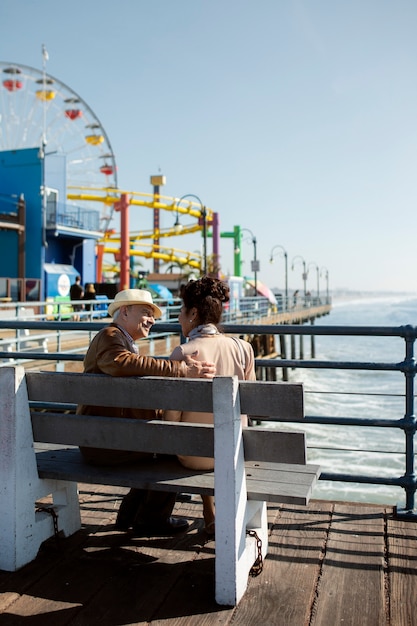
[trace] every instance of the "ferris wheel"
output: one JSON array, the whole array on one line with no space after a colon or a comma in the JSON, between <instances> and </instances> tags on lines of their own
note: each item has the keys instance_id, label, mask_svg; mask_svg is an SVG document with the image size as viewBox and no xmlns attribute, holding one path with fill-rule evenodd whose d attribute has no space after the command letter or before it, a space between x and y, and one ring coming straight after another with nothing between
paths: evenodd
<instances>
[{"instance_id":1,"label":"ferris wheel","mask_svg":"<svg viewBox=\"0 0 417 626\"><path fill-rule=\"evenodd\" d=\"M117 170L115 157L108 136L96 115L84 100L64 83L45 72L45 62L42 70L19 64L0 61L1 80L0 91L0 151L42 147L46 155L54 153L66 156L66 178L68 187L98 187L117 190ZM108 223L112 215L106 215L102 218ZM110 209L104 208L104 213Z\"/></svg>"}]
</instances>

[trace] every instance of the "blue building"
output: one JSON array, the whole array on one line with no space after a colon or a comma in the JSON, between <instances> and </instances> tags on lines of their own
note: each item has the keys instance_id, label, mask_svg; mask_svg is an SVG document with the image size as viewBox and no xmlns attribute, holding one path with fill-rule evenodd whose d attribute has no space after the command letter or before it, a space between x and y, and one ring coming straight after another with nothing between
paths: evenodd
<instances>
[{"instance_id":1,"label":"blue building","mask_svg":"<svg viewBox=\"0 0 417 626\"><path fill-rule=\"evenodd\" d=\"M37 300L68 296L70 287L76 275L80 275L83 283L96 283L96 243L102 236L100 229L100 211L67 203L66 164L66 155L54 153L49 154L38 147L0 152L0 248L2 252L0 272L0 298L10 298L14 301Z\"/></svg>"}]
</instances>

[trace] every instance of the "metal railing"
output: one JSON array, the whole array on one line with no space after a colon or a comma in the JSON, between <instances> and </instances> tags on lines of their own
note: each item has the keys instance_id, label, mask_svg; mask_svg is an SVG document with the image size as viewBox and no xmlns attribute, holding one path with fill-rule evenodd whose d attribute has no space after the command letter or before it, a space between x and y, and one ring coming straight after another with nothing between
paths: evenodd
<instances>
[{"instance_id":1,"label":"metal railing","mask_svg":"<svg viewBox=\"0 0 417 626\"><path fill-rule=\"evenodd\" d=\"M414 355L415 344L417 337L417 327L411 326L383 327L289 325L252 325L245 320L245 323L226 323L223 327L226 333L248 336L255 335L271 335L287 337L298 337L299 341L305 336L316 337L320 336L351 337L378 337L384 341L390 338L400 338L403 344L403 357L400 361L376 362L363 360L347 361L286 358L256 358L256 365L259 378L267 377L273 373L277 379L277 374L281 369L312 370L326 369L333 370L356 370L360 372L391 372L401 376L403 392L401 396L404 402L404 412L396 418L382 418L378 415L368 416L369 411L364 404L364 415L359 417L346 416L306 415L303 424L319 424L327 426L393 429L404 434L403 447L400 452L404 459L404 465L400 474L382 476L378 473L363 473L352 468L349 472L336 472L326 469L322 472L321 480L328 481L401 487L405 493L405 504L397 506L397 515L412 519L417 519L417 511L415 501L417 486L415 470L415 438L417 426L414 403L417 367ZM52 330L56 332L74 331L92 334L104 327L107 322L99 321L83 322L0 320L0 329ZM34 359L65 361L82 361L83 354L73 352L39 353L33 352L29 358ZM157 340L162 336L173 333L180 334L180 325L175 322L156 322L150 337L151 341ZM12 354L14 359L27 359L27 353L17 353ZM0 359L11 358L10 352L0 352ZM366 396L366 391L359 392Z\"/></svg>"},{"instance_id":2,"label":"metal railing","mask_svg":"<svg viewBox=\"0 0 417 626\"><path fill-rule=\"evenodd\" d=\"M353 472L339 473L328 471L322 472L320 480L361 483L366 484L394 486L400 487L405 491L406 499L404 506L397 505L397 515L412 519L417 519L417 510L415 500L417 485L415 470L415 438L417 427L415 412L415 381L417 366L414 356L417 328L413 326L385 327L339 326L323 326L319 327L305 326L260 326L253 329L259 334L272 334L304 336L334 336L400 338L404 341L403 359L398 362L340 361L328 361L296 359L258 359L256 364L263 368L274 368L349 370L381 372L394 372L402 375L404 388L403 398L404 402L404 414L395 419L375 417L353 417L305 415L304 423L343 426L355 426L363 428L375 427L386 429L397 429L404 434L404 474L396 476L367 475ZM226 332L248 333L248 327L244 325L225 327Z\"/></svg>"},{"instance_id":3,"label":"metal railing","mask_svg":"<svg viewBox=\"0 0 417 626\"><path fill-rule=\"evenodd\" d=\"M73 229L79 229L98 232L100 231L100 211L61 202L56 203L48 203L46 213L46 228L51 229L55 229L61 227L69 227Z\"/></svg>"}]
</instances>

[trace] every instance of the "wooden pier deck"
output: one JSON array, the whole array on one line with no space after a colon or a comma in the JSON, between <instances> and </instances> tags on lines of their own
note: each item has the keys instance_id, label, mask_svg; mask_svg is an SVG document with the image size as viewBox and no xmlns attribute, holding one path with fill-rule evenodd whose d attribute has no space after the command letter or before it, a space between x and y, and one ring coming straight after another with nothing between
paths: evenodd
<instances>
[{"instance_id":1,"label":"wooden pier deck","mask_svg":"<svg viewBox=\"0 0 417 626\"><path fill-rule=\"evenodd\" d=\"M134 538L114 530L112 526L121 496L126 492L123 488L80 485L83 529L70 538L51 539L43 545L36 560L14 573L0 571L0 625L5 626L29 625L112 626L130 624L161 626L217 626L231 624L235 626L333 626L337 624L361 626L417 626L417 523L395 520L390 506L337 503L315 500L306 508L286 505L269 507L270 551L260 576L250 579L247 592L237 608L219 607L214 600L214 542L206 537L202 529L202 506L199 498L177 504L176 513L186 516L191 521L191 529L187 534L174 538Z\"/></svg>"}]
</instances>

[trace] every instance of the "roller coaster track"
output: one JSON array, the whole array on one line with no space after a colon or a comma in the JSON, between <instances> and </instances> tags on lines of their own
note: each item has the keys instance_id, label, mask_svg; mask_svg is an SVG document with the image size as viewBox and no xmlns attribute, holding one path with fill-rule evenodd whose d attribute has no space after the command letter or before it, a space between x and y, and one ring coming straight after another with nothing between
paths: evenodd
<instances>
[{"instance_id":1,"label":"roller coaster track","mask_svg":"<svg viewBox=\"0 0 417 626\"><path fill-rule=\"evenodd\" d=\"M180 266L186 266L200 270L202 266L202 258L199 253L186 251L166 246L141 243L145 240L160 240L161 238L176 237L194 233L204 230L201 221L203 207L198 203L185 198L181 198L130 191L124 191L112 188L74 187L68 186L67 200L79 202L90 202L112 207L111 212L112 216L114 204L120 201L121 194L126 194L129 198L129 205L172 212L195 219L194 223L177 227L154 230L131 231L129 234L131 255L160 260ZM111 231L106 231L99 242L104 245L104 253L117 254L120 250L120 235ZM206 216L206 224L210 226L213 216L213 211L205 206Z\"/></svg>"}]
</instances>

